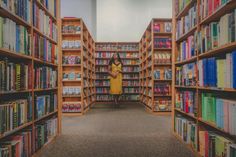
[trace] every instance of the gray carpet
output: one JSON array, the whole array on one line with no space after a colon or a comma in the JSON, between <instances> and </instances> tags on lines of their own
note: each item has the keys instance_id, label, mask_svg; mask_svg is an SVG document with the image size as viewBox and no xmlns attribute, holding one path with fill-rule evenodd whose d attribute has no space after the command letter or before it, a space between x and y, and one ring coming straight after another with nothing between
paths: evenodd
<instances>
[{"instance_id":1,"label":"gray carpet","mask_svg":"<svg viewBox=\"0 0 236 157\"><path fill-rule=\"evenodd\" d=\"M140 104L131 103L133 104L122 104L119 109L105 107L104 105L95 105L85 116L77 117L63 118L63 134L59 137L50 145L45 148L40 155L40 157L192 157L194 156L188 148L172 136L171 131L171 118L167 116L154 116L144 111L144 107Z\"/></svg>"}]
</instances>

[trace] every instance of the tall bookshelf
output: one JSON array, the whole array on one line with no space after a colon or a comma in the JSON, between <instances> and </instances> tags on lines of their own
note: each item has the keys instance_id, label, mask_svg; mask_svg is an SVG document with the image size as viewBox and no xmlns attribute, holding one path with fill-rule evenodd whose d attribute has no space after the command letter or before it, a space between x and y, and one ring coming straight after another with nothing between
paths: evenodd
<instances>
[{"instance_id":1,"label":"tall bookshelf","mask_svg":"<svg viewBox=\"0 0 236 157\"><path fill-rule=\"evenodd\" d=\"M148 26L141 39L140 44L139 42L141 64L140 65L140 100L146 107L150 111L154 113L166 113L171 112L171 107L172 87L171 89L172 83L172 78L171 73L172 75L171 50L171 40L172 36L171 29L171 19L153 19Z\"/></svg>"},{"instance_id":2,"label":"tall bookshelf","mask_svg":"<svg viewBox=\"0 0 236 157\"><path fill-rule=\"evenodd\" d=\"M62 68L62 111L63 115L72 116L80 115L84 114L95 101L95 43L92 37L82 19L78 18L62 18L62 61L63 59Z\"/></svg>"},{"instance_id":3,"label":"tall bookshelf","mask_svg":"<svg viewBox=\"0 0 236 157\"><path fill-rule=\"evenodd\" d=\"M228 147L233 152L235 152L235 147L229 143L236 143L235 121L233 119L235 112L235 85L233 84L235 80L235 62L233 57L236 47L234 30L228 31L235 23L235 15L236 1L185 0L180 4L177 0L173 0L173 49L172 53L174 66L173 67L173 78L172 83L176 86L173 86L174 96L172 99L173 109L172 115L173 121L173 132L176 137L188 145L189 148L198 156L208 156L209 152L219 156L216 152L221 153L225 156L231 156L225 151ZM183 129L187 132L182 133L181 129ZM219 147L214 147L220 145L220 143L224 143ZM212 151L211 147L216 149ZM222 147L224 151L220 150ZM229 70L230 67L233 71ZM212 144L211 146L207 143Z\"/></svg>"},{"instance_id":4,"label":"tall bookshelf","mask_svg":"<svg viewBox=\"0 0 236 157\"><path fill-rule=\"evenodd\" d=\"M112 97L109 93L110 87L110 80L107 72L108 72L109 61L114 53L118 53L120 55L123 65L123 93L121 99L121 101L126 101L130 102L139 100L139 54L138 43L132 42L97 42L96 45L96 97L96 101L99 102L107 102L112 101Z\"/></svg>"},{"instance_id":5,"label":"tall bookshelf","mask_svg":"<svg viewBox=\"0 0 236 157\"><path fill-rule=\"evenodd\" d=\"M12 6L9 1L2 2L0 8L0 48L0 105L1 115L5 115L3 120L1 117L0 137L1 149L0 153L13 153L8 147L16 148L15 143L9 143L9 141L16 140L24 145L24 155L29 156L33 156L40 152L42 148L54 140L60 131L60 117L58 114L58 82L57 78L58 74L58 64L61 60L57 58L58 52L58 31L60 19L60 1L51 1L46 5L46 1L34 0L28 0L21 3L22 8L19 9L20 6ZM39 131L39 130L51 132L46 135ZM22 138L31 139L23 143ZM22 10L22 12L17 12L17 10ZM45 18L44 23L41 21ZM42 140L43 137L47 140Z\"/></svg>"}]
</instances>

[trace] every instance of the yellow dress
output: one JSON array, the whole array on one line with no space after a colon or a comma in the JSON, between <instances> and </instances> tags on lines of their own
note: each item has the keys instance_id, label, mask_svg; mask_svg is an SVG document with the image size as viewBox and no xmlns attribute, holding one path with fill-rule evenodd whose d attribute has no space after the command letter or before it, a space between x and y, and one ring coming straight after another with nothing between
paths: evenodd
<instances>
[{"instance_id":1,"label":"yellow dress","mask_svg":"<svg viewBox=\"0 0 236 157\"><path fill-rule=\"evenodd\" d=\"M114 78L110 76L110 94L115 94L113 95L118 94L122 94L122 75L123 74L119 73L116 78ZM122 71L122 66L121 64L117 65L113 63L112 66L112 73L119 72L117 71Z\"/></svg>"}]
</instances>

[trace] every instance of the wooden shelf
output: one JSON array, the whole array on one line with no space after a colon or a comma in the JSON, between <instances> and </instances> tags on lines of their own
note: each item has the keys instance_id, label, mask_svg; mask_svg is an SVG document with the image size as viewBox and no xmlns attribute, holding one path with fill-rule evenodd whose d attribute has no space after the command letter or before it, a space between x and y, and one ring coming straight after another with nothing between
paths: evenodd
<instances>
[{"instance_id":1,"label":"wooden shelf","mask_svg":"<svg viewBox=\"0 0 236 157\"><path fill-rule=\"evenodd\" d=\"M39 0L35 0L38 6L44 11L46 15L50 16L50 19L51 17L53 21L56 22L57 22L56 16L55 18L50 11L42 4L41 3Z\"/></svg>"},{"instance_id":2,"label":"wooden shelf","mask_svg":"<svg viewBox=\"0 0 236 157\"><path fill-rule=\"evenodd\" d=\"M176 40L177 43L182 42L182 41L187 39L189 36L194 35L194 33L197 29L197 25L191 29L186 33Z\"/></svg>"},{"instance_id":3,"label":"wooden shelf","mask_svg":"<svg viewBox=\"0 0 236 157\"><path fill-rule=\"evenodd\" d=\"M197 56L195 56L191 58L183 61L175 62L176 67L177 66L179 66L189 63L196 62L197 60Z\"/></svg>"},{"instance_id":4,"label":"wooden shelf","mask_svg":"<svg viewBox=\"0 0 236 157\"><path fill-rule=\"evenodd\" d=\"M71 52L76 51L77 53L77 51L81 52L81 49L80 48L72 49L74 48L70 49L62 49L63 52Z\"/></svg>"},{"instance_id":5,"label":"wooden shelf","mask_svg":"<svg viewBox=\"0 0 236 157\"><path fill-rule=\"evenodd\" d=\"M34 57L30 56L19 53L8 50L4 48L0 48L0 55L5 56L10 58L19 59L27 60L31 61L33 58Z\"/></svg>"},{"instance_id":6,"label":"wooden shelf","mask_svg":"<svg viewBox=\"0 0 236 157\"><path fill-rule=\"evenodd\" d=\"M34 62L38 64L42 64L47 66L51 66L56 67L59 65L52 63L48 62L35 58L34 57Z\"/></svg>"},{"instance_id":7,"label":"wooden shelf","mask_svg":"<svg viewBox=\"0 0 236 157\"><path fill-rule=\"evenodd\" d=\"M197 0L191 0L188 5L186 5L182 11L180 11L176 17L176 19L179 19L184 16L187 15L190 8L193 7L193 6L196 1ZM174 3L173 5L175 5Z\"/></svg>"},{"instance_id":8,"label":"wooden shelf","mask_svg":"<svg viewBox=\"0 0 236 157\"><path fill-rule=\"evenodd\" d=\"M175 108L175 112L176 111L180 113L193 119L197 120L197 117L194 116L190 114L180 110L180 109Z\"/></svg>"},{"instance_id":9,"label":"wooden shelf","mask_svg":"<svg viewBox=\"0 0 236 157\"><path fill-rule=\"evenodd\" d=\"M58 113L58 111L53 111L55 112L50 113L39 118L34 121L36 123L37 123L47 118L49 118L49 117Z\"/></svg>"},{"instance_id":10,"label":"wooden shelf","mask_svg":"<svg viewBox=\"0 0 236 157\"><path fill-rule=\"evenodd\" d=\"M50 38L52 37L49 37L41 32L38 28L34 27L33 28L34 32L35 32L41 36L44 37L52 43L55 44L57 44L56 40L55 42L54 39Z\"/></svg>"}]
</instances>

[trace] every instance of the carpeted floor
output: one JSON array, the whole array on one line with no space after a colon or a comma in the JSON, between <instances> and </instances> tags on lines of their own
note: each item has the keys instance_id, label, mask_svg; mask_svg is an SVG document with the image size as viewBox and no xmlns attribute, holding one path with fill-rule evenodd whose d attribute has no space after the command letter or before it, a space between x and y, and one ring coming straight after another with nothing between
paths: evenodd
<instances>
[{"instance_id":1,"label":"carpeted floor","mask_svg":"<svg viewBox=\"0 0 236 157\"><path fill-rule=\"evenodd\" d=\"M40 157L193 157L193 156L187 147L171 135L171 118L167 116L154 116L144 111L144 107L140 104L131 103L133 104L122 104L120 109L104 107L104 105L98 105L92 108L85 116L77 117L63 118L63 134L59 137L50 145L48 145L40 155Z\"/></svg>"}]
</instances>

